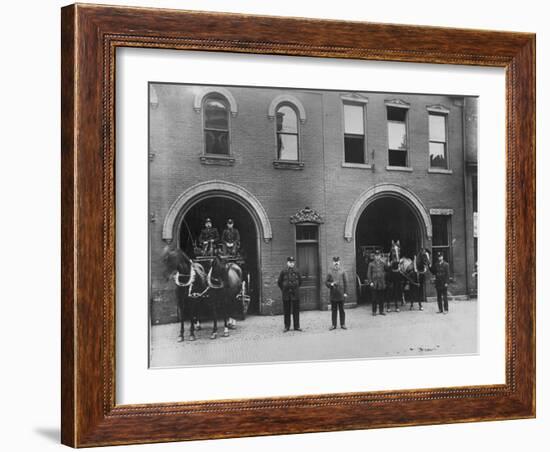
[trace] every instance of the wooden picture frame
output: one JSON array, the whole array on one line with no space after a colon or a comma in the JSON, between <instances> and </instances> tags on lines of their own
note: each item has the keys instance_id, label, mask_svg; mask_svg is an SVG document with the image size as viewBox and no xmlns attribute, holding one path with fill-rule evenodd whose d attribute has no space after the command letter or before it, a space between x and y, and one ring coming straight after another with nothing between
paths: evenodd
<instances>
[{"instance_id":1,"label":"wooden picture frame","mask_svg":"<svg viewBox=\"0 0 550 452\"><path fill-rule=\"evenodd\" d=\"M493 420L528 418L535 417L535 34L229 14L75 4L62 8L62 369L62 443L75 447L189 440ZM506 383L498 385L335 394L201 402L180 402L140 405L116 405L115 400L115 152L114 115L115 51L120 46L338 58L501 67L506 71Z\"/></svg>"}]
</instances>

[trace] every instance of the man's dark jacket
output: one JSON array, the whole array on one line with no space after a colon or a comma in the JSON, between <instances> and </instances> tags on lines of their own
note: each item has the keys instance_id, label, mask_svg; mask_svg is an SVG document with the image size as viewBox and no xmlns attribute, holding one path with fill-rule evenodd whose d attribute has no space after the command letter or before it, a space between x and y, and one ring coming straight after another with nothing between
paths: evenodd
<instances>
[{"instance_id":1,"label":"man's dark jacket","mask_svg":"<svg viewBox=\"0 0 550 452\"><path fill-rule=\"evenodd\" d=\"M299 288L302 284L302 280L300 272L295 268L287 268L282 270L279 276L277 283L282 292L283 299L298 300L300 297L299 292Z\"/></svg>"},{"instance_id":2,"label":"man's dark jacket","mask_svg":"<svg viewBox=\"0 0 550 452\"><path fill-rule=\"evenodd\" d=\"M435 275L435 285L437 289L441 289L445 288L445 285L449 283L450 272L449 271L449 264L444 261L442 262L435 262L429 270Z\"/></svg>"}]
</instances>

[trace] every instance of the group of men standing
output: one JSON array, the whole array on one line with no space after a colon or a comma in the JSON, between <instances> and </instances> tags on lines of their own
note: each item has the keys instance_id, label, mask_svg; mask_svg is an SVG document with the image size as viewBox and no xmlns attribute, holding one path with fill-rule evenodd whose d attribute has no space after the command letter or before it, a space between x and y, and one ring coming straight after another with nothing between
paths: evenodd
<instances>
[{"instance_id":1,"label":"group of men standing","mask_svg":"<svg viewBox=\"0 0 550 452\"><path fill-rule=\"evenodd\" d=\"M295 258L291 256L287 258L287 267L280 272L277 283L282 293L284 318L284 333L290 330L292 314L293 327L295 331L303 331L300 325L300 303L299 288L302 283L302 277L296 266ZM333 330L337 328L338 315L340 319L340 328L346 329L346 314L344 308L344 304L348 296L348 282L339 257L333 257L333 263L325 279L325 284L330 292L330 300L332 315L332 323L329 329ZM374 260L369 263L367 274L367 280L372 291L373 299L373 314L376 315L377 307L380 315L385 315L384 308L384 292L386 288L386 264L382 261L379 250L375 255ZM435 285L437 293L438 313L449 313L447 289L449 282L449 264L445 261L442 253L438 253L436 262L429 268L435 277Z\"/></svg>"},{"instance_id":2,"label":"group of men standing","mask_svg":"<svg viewBox=\"0 0 550 452\"><path fill-rule=\"evenodd\" d=\"M284 332L289 332L291 324L291 313L292 317L293 327L295 331L302 331L300 324L300 303L299 288L302 283L302 278L300 272L296 267L295 258L291 256L287 258L287 267L280 272L277 283L282 293L284 318ZM344 303L348 295L348 285L346 275L341 266L341 262L339 257L334 257L332 267L326 276L325 283L330 292L330 298L332 310L332 324L329 330L333 330L337 328L338 313L340 317L340 327L346 330L345 319Z\"/></svg>"}]
</instances>

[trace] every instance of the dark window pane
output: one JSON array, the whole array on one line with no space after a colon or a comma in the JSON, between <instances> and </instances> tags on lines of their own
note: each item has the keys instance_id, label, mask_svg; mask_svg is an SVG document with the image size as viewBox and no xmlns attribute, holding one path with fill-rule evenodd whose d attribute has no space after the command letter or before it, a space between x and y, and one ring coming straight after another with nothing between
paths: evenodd
<instances>
[{"instance_id":1,"label":"dark window pane","mask_svg":"<svg viewBox=\"0 0 550 452\"><path fill-rule=\"evenodd\" d=\"M441 168L445 169L448 167L447 164L446 147L444 143L429 142L430 163L430 167L435 168Z\"/></svg>"},{"instance_id":2,"label":"dark window pane","mask_svg":"<svg viewBox=\"0 0 550 452\"><path fill-rule=\"evenodd\" d=\"M387 107L387 117L388 121L392 121L405 122L406 120L407 109L405 108L393 107Z\"/></svg>"},{"instance_id":3,"label":"dark window pane","mask_svg":"<svg viewBox=\"0 0 550 452\"><path fill-rule=\"evenodd\" d=\"M345 162L350 163L357 163L361 164L365 163L364 138L363 136L358 137L356 136L349 136L345 135Z\"/></svg>"},{"instance_id":4,"label":"dark window pane","mask_svg":"<svg viewBox=\"0 0 550 452\"><path fill-rule=\"evenodd\" d=\"M430 141L435 141L446 142L446 116L442 115L437 115L429 114L429 137Z\"/></svg>"},{"instance_id":5,"label":"dark window pane","mask_svg":"<svg viewBox=\"0 0 550 452\"><path fill-rule=\"evenodd\" d=\"M209 130L205 130L206 154L229 154L228 136L228 132L222 131Z\"/></svg>"},{"instance_id":6,"label":"dark window pane","mask_svg":"<svg viewBox=\"0 0 550 452\"><path fill-rule=\"evenodd\" d=\"M314 225L306 225L300 226L299 224L296 228L296 236L297 240L318 240L318 227Z\"/></svg>"},{"instance_id":7,"label":"dark window pane","mask_svg":"<svg viewBox=\"0 0 550 452\"><path fill-rule=\"evenodd\" d=\"M388 162L389 166L407 167L407 151L395 150L390 149L389 152L388 158Z\"/></svg>"},{"instance_id":8,"label":"dark window pane","mask_svg":"<svg viewBox=\"0 0 550 452\"><path fill-rule=\"evenodd\" d=\"M286 134L280 133L277 134L278 156L279 160L298 160L298 136L296 135Z\"/></svg>"},{"instance_id":9,"label":"dark window pane","mask_svg":"<svg viewBox=\"0 0 550 452\"><path fill-rule=\"evenodd\" d=\"M363 106L359 105L349 104L344 104L344 129L345 134L364 135L364 110Z\"/></svg>"},{"instance_id":10,"label":"dark window pane","mask_svg":"<svg viewBox=\"0 0 550 452\"><path fill-rule=\"evenodd\" d=\"M473 200L472 198L473 204L473 211L476 212L478 211L478 183L477 174L476 174L472 176L472 194Z\"/></svg>"},{"instance_id":11,"label":"dark window pane","mask_svg":"<svg viewBox=\"0 0 550 452\"><path fill-rule=\"evenodd\" d=\"M277 132L298 133L297 116L295 110L289 106L285 105L279 107L276 114Z\"/></svg>"},{"instance_id":12,"label":"dark window pane","mask_svg":"<svg viewBox=\"0 0 550 452\"><path fill-rule=\"evenodd\" d=\"M449 216L445 215L434 215L431 217L432 221L432 235L432 243L434 247L439 246L449 246L448 226Z\"/></svg>"},{"instance_id":13,"label":"dark window pane","mask_svg":"<svg viewBox=\"0 0 550 452\"><path fill-rule=\"evenodd\" d=\"M216 99L207 99L204 105L204 117L205 123L204 127L210 129L210 128L217 129L228 130L228 110L226 105L223 101Z\"/></svg>"}]
</instances>

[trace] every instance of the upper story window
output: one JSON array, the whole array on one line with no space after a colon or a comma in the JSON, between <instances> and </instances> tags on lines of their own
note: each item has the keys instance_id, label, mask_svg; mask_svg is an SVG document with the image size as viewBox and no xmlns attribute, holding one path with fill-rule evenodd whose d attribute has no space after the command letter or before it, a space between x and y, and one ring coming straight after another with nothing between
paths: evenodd
<instances>
[{"instance_id":1,"label":"upper story window","mask_svg":"<svg viewBox=\"0 0 550 452\"><path fill-rule=\"evenodd\" d=\"M205 154L226 155L230 155L229 136L229 116L230 110L228 100L219 94L210 94L204 99L203 108L203 123L205 142Z\"/></svg>"},{"instance_id":2,"label":"upper story window","mask_svg":"<svg viewBox=\"0 0 550 452\"><path fill-rule=\"evenodd\" d=\"M447 115L443 114L429 113L429 162L430 168L444 169L448 169L449 165L448 159L447 140Z\"/></svg>"},{"instance_id":3,"label":"upper story window","mask_svg":"<svg viewBox=\"0 0 550 452\"><path fill-rule=\"evenodd\" d=\"M298 117L294 108L287 104L283 104L277 107L276 115L277 152L277 160L299 161L299 140Z\"/></svg>"},{"instance_id":4,"label":"upper story window","mask_svg":"<svg viewBox=\"0 0 550 452\"><path fill-rule=\"evenodd\" d=\"M365 111L364 104L353 103L349 102L344 102L344 163L366 164L365 115Z\"/></svg>"},{"instance_id":5,"label":"upper story window","mask_svg":"<svg viewBox=\"0 0 550 452\"><path fill-rule=\"evenodd\" d=\"M387 106L388 147L388 165L391 167L408 167L408 148L409 150L407 131L407 119L408 109L406 108L391 106Z\"/></svg>"}]
</instances>

